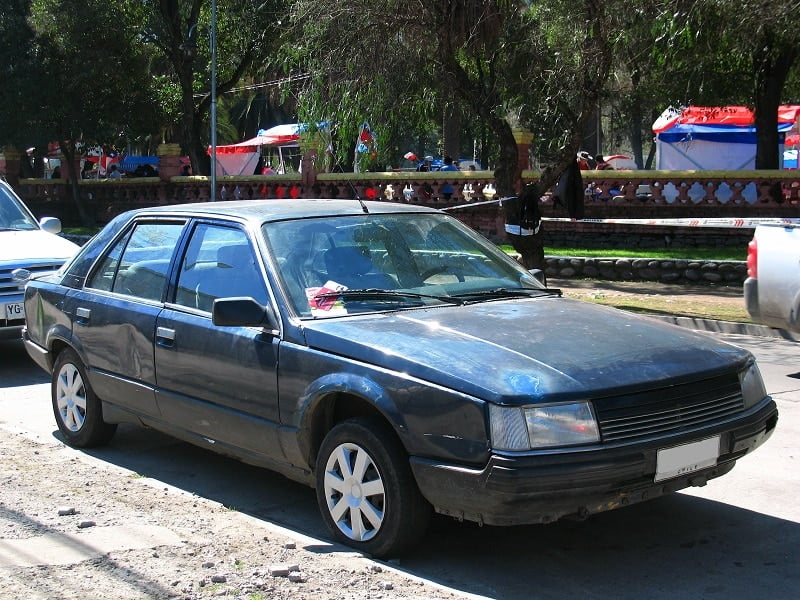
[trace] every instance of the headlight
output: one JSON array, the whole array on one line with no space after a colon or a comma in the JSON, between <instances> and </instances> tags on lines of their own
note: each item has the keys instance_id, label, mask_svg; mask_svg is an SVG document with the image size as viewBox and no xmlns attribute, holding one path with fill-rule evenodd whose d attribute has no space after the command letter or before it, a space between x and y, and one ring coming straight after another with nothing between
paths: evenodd
<instances>
[{"instance_id":1,"label":"headlight","mask_svg":"<svg viewBox=\"0 0 800 600\"><path fill-rule=\"evenodd\" d=\"M490 422L492 447L499 450L525 450L592 443L600 440L598 426L589 402L547 405L528 407L507 407L490 405Z\"/></svg>"},{"instance_id":2,"label":"headlight","mask_svg":"<svg viewBox=\"0 0 800 600\"><path fill-rule=\"evenodd\" d=\"M749 408L755 405L764 399L767 395L763 380L757 365L754 360L747 368L739 373L740 384L745 408Z\"/></svg>"}]
</instances>

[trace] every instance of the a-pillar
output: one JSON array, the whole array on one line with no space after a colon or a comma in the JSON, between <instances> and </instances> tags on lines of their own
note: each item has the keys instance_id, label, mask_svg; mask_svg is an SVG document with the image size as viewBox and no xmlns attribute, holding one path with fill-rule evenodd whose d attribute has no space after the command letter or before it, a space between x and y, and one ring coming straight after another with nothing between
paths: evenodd
<instances>
[{"instance_id":1,"label":"a-pillar","mask_svg":"<svg viewBox=\"0 0 800 600\"><path fill-rule=\"evenodd\" d=\"M21 159L22 153L12 146L7 146L0 155L0 176L4 176L6 180L13 188L19 184Z\"/></svg>"}]
</instances>

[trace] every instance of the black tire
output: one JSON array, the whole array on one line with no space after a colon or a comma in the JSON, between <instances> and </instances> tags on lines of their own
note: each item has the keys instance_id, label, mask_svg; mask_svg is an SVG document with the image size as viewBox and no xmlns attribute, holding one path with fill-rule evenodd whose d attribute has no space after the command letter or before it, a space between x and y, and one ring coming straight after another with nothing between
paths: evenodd
<instances>
[{"instance_id":1,"label":"black tire","mask_svg":"<svg viewBox=\"0 0 800 600\"><path fill-rule=\"evenodd\" d=\"M360 551L379 558L401 554L417 543L426 531L432 511L431 507L421 494L413 477L406 452L392 429L379 419L360 417L341 422L330 431L323 441L316 462L316 490L319 507L326 525L337 540Z\"/></svg>"},{"instance_id":2,"label":"black tire","mask_svg":"<svg viewBox=\"0 0 800 600\"><path fill-rule=\"evenodd\" d=\"M67 444L73 447L91 447L105 444L110 441L117 429L117 424L107 424L103 419L101 402L92 389L87 378L85 367L75 351L71 349L65 349L57 357L52 374L51 389L52 404L55 418L60 432Z\"/></svg>"}]
</instances>

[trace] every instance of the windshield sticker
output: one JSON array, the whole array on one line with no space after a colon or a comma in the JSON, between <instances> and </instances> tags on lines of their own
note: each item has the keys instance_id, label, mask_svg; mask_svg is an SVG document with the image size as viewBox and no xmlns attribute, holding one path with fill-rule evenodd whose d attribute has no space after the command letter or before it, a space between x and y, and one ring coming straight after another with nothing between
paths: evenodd
<instances>
[{"instance_id":1,"label":"windshield sticker","mask_svg":"<svg viewBox=\"0 0 800 600\"><path fill-rule=\"evenodd\" d=\"M347 310L342 299L334 295L328 295L346 290L348 287L330 280L321 287L316 287L306 288L306 293L311 311L313 316L330 316L343 315L347 314Z\"/></svg>"}]
</instances>

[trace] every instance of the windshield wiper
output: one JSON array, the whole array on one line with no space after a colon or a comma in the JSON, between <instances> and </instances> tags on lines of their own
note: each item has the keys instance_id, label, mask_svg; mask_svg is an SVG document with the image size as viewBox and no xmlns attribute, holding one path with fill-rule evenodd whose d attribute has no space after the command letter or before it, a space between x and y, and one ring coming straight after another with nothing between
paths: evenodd
<instances>
[{"instance_id":1,"label":"windshield wiper","mask_svg":"<svg viewBox=\"0 0 800 600\"><path fill-rule=\"evenodd\" d=\"M477 291L455 295L460 298L473 298L477 301L488 299L497 299L521 297L548 296L553 296L562 297L562 290L555 288L544 288L540 289L528 288L495 288L493 289Z\"/></svg>"},{"instance_id":2,"label":"windshield wiper","mask_svg":"<svg viewBox=\"0 0 800 600\"><path fill-rule=\"evenodd\" d=\"M461 305L465 303L465 301L456 297L448 296L432 295L400 290L388 290L376 288L366 288L364 289L349 289L345 290L320 293L315 295L316 298L369 298L383 299L388 298L406 298L431 299L450 304Z\"/></svg>"}]
</instances>

